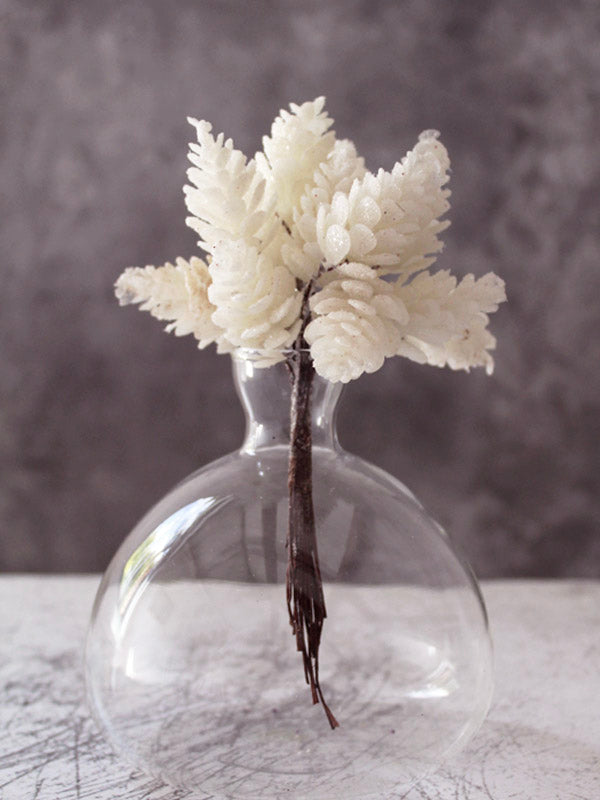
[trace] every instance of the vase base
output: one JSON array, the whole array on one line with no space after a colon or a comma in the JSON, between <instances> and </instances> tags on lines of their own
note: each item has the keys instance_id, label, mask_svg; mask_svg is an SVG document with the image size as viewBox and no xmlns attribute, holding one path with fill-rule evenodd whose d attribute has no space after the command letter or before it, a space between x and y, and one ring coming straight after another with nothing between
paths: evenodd
<instances>
[{"instance_id":1,"label":"vase base","mask_svg":"<svg viewBox=\"0 0 600 800\"><path fill-rule=\"evenodd\" d=\"M328 614L321 658L321 681L341 727L332 732L319 706L314 706L302 677L300 654L293 650L282 585L199 580L154 583L142 593L134 624L113 659L111 705L99 718L114 746L137 766L177 787L192 791L199 797L256 800L269 800L289 796L311 800L392 795L406 790L466 742L480 725L488 706L481 706L482 691L461 683L462 668L443 651L444 616L453 611L459 589L433 589L424 587L327 584ZM408 623L401 629L397 623L400 608ZM473 709L473 696L478 696L479 711Z\"/></svg>"}]
</instances>

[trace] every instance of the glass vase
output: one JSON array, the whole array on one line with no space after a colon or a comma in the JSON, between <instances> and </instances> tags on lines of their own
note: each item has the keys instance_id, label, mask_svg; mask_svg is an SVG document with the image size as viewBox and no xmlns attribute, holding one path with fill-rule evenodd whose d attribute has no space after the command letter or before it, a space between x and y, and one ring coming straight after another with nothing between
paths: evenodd
<instances>
[{"instance_id":1,"label":"glass vase","mask_svg":"<svg viewBox=\"0 0 600 800\"><path fill-rule=\"evenodd\" d=\"M455 553L450 539L405 486L389 474L342 449L336 438L335 413L341 387L314 376L312 388L312 477L319 564L327 613L320 645L320 684L340 727L332 730L320 704L313 704L289 621L286 596L291 383L285 361L264 368L242 352L233 355L234 382L247 417L246 437L240 450L205 466L180 483L141 520L120 547L103 577L95 603L86 646L86 675L90 707L116 752L143 770L201 798L258 800L398 797L467 743L485 718L492 691L491 649L484 604L471 570Z\"/></svg>"}]
</instances>

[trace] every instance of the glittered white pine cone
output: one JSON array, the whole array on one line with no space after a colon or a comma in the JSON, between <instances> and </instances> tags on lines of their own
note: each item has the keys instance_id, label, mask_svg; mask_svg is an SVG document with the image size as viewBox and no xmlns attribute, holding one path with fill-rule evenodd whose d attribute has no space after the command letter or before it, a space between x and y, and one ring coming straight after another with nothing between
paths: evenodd
<instances>
[{"instance_id":1,"label":"glittered white pine cone","mask_svg":"<svg viewBox=\"0 0 600 800\"><path fill-rule=\"evenodd\" d=\"M216 306L212 318L214 323L224 330L224 337L235 347L266 351L290 347L296 336L300 325L299 314L303 295L297 290L294 278L285 266L275 263L268 257L242 241L222 241L214 247L210 270L212 282L208 290L208 299Z\"/></svg>"},{"instance_id":2,"label":"glittered white pine cone","mask_svg":"<svg viewBox=\"0 0 600 800\"><path fill-rule=\"evenodd\" d=\"M310 347L316 371L330 381L344 383L357 378L364 372L374 372L382 366L385 358L396 354L400 344L401 328L408 320L408 315L401 298L395 293L393 285L379 278L375 270L366 265L358 263L348 263L339 266L326 286L311 298L310 305L313 317L305 332L305 337Z\"/></svg>"},{"instance_id":3,"label":"glittered white pine cone","mask_svg":"<svg viewBox=\"0 0 600 800\"><path fill-rule=\"evenodd\" d=\"M349 191L335 193L330 204L321 204L316 215L315 236L326 263L336 265L345 260L357 261L381 268L382 274L395 272L407 275L426 268L434 261L433 256L443 247L437 236L450 224L439 219L448 209L449 190L443 188L448 179L449 159L445 148L438 139L436 131L425 131L420 136L417 145L389 172L381 170L375 175L367 172L362 179L354 181Z\"/></svg>"},{"instance_id":4,"label":"glittered white pine cone","mask_svg":"<svg viewBox=\"0 0 600 800\"><path fill-rule=\"evenodd\" d=\"M291 113L283 108L271 127L271 135L263 138L264 157L260 152L256 157L258 166L264 176L272 178L275 193L277 197L277 212L282 222L291 227L294 209L298 206L307 184L312 183L315 171L326 158L333 147L336 135L328 130L334 121L324 112L325 97L320 97L311 102L306 102L301 105L290 104Z\"/></svg>"},{"instance_id":5,"label":"glittered white pine cone","mask_svg":"<svg viewBox=\"0 0 600 800\"><path fill-rule=\"evenodd\" d=\"M148 266L144 268L130 267L122 273L115 284L115 293L121 305L139 303L142 310L149 311L155 318L171 323L166 326L166 330L178 336L193 334L198 341L201 349L213 342L217 342L219 352L228 352L231 348L223 338L223 330L213 322L212 317L215 308L208 299L207 292L211 278L206 263L199 258L193 257L188 261L177 257L175 265L168 263L160 267Z\"/></svg>"},{"instance_id":6,"label":"glittered white pine cone","mask_svg":"<svg viewBox=\"0 0 600 800\"><path fill-rule=\"evenodd\" d=\"M348 192L354 180L362 178L366 172L363 158L358 156L354 144L349 140L337 140L324 163L320 164L314 175L312 183L306 187L298 207L294 211L294 223L289 240L283 244L282 256L287 266L300 280L307 282L315 275L324 259L322 251L317 241L316 228L316 220L318 209L322 204L329 204L336 192Z\"/></svg>"},{"instance_id":7,"label":"glittered white pine cone","mask_svg":"<svg viewBox=\"0 0 600 800\"><path fill-rule=\"evenodd\" d=\"M489 351L495 348L496 340L487 329L489 319L487 315L497 310L498 304L506 299L504 282L492 272L477 280L470 274L464 277L458 285L456 279L447 270L432 274L423 271L407 285L396 284L396 291L408 310L409 320L402 333L402 340L396 352L418 362L442 367L447 366L456 370L484 366L488 374L492 374L494 363Z\"/></svg>"},{"instance_id":8,"label":"glittered white pine cone","mask_svg":"<svg viewBox=\"0 0 600 800\"><path fill-rule=\"evenodd\" d=\"M243 152L234 149L232 139L225 140L221 132L215 139L211 134L211 125L207 122L189 118L190 123L196 127L198 143L190 143L189 159L195 165L186 172L191 184L184 187L186 205L191 215L185 222L201 236L199 245L209 252L216 243L225 238L236 240L242 239L249 245L264 250L278 229L275 213L275 197L270 179L260 173L254 160L247 162Z\"/></svg>"}]
</instances>

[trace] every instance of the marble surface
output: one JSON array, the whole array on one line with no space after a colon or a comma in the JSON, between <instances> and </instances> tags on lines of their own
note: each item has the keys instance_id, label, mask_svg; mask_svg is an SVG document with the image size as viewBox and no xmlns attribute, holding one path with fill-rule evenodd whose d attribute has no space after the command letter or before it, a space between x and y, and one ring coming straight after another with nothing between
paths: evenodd
<instances>
[{"instance_id":1,"label":"marble surface","mask_svg":"<svg viewBox=\"0 0 600 800\"><path fill-rule=\"evenodd\" d=\"M86 0L1 0L0 37L2 118L0 128L0 269L2 273L0 411L0 570L99 572L136 520L180 478L240 445L243 421L231 384L229 359L164 333L160 323L135 309L119 309L111 285L125 266L152 264L196 253L196 235L185 225L183 194L190 115L210 120L251 157L281 106L325 94L339 135L353 139L371 169L392 167L425 128L439 129L452 157L452 223L438 267L480 276L493 269L506 280L509 301L495 314L490 328L498 340L495 376L436 370L397 358L348 387L339 415L342 444L400 478L449 530L482 576L598 576L600 568L600 472L597 468L600 379L600 244L599 240L600 4L595 0L459 0L251 0Z\"/></svg>"},{"instance_id":2,"label":"marble surface","mask_svg":"<svg viewBox=\"0 0 600 800\"><path fill-rule=\"evenodd\" d=\"M406 795L404 800L595 800L600 794L600 582L586 581L505 581L483 583L496 649L496 693L489 717L467 750ZM0 577L0 749L0 800L76 800L83 798L108 800L193 800L190 793L175 792L165 785L134 772L113 755L91 719L84 703L81 658L84 634L98 580L97 576L15 576Z\"/></svg>"}]
</instances>

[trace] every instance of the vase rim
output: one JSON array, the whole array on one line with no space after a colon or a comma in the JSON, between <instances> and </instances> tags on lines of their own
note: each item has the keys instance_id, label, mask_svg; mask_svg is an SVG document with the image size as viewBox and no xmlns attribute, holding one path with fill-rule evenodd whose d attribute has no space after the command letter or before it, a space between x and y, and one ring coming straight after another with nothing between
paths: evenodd
<instances>
[{"instance_id":1,"label":"vase rim","mask_svg":"<svg viewBox=\"0 0 600 800\"><path fill-rule=\"evenodd\" d=\"M296 349L291 347L279 348L264 348L260 349L254 348L235 347L230 353L232 359L242 361L252 361L269 360L273 359L273 363L294 354L311 354L310 347Z\"/></svg>"}]
</instances>

